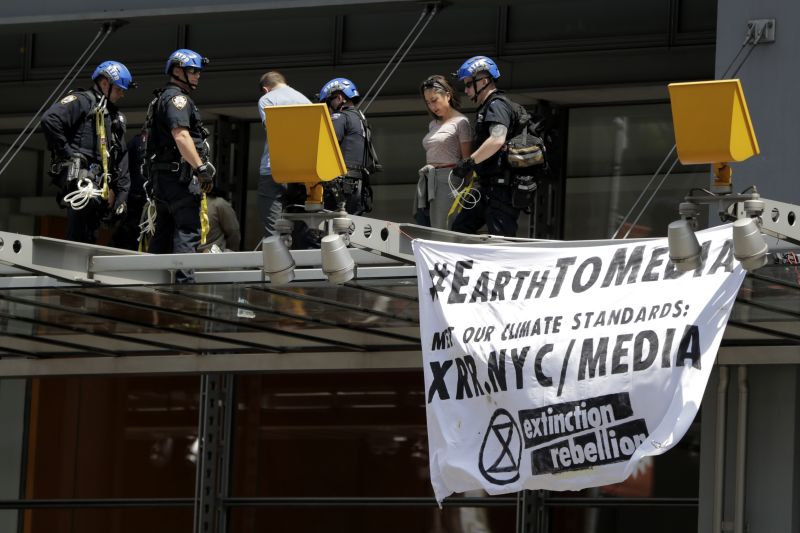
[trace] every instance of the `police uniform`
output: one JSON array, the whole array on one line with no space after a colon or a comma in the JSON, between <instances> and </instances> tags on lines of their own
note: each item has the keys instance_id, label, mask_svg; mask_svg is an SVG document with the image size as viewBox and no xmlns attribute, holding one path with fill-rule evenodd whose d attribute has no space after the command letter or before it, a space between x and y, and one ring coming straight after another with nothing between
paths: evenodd
<instances>
[{"instance_id":1,"label":"police uniform","mask_svg":"<svg viewBox=\"0 0 800 533\"><path fill-rule=\"evenodd\" d=\"M346 175L332 182L325 182L324 187L324 207L329 210L336 210L341 199L337 198L337 193L342 195L345 205L345 211L349 214L360 215L368 210L365 204L365 197L371 198L365 167L367 153L365 128L359 113L351 104L345 104L341 109L331 115L332 124L348 171Z\"/></svg>"},{"instance_id":2,"label":"police uniform","mask_svg":"<svg viewBox=\"0 0 800 533\"><path fill-rule=\"evenodd\" d=\"M51 106L44 114L42 120L43 133L53 156L51 171L53 182L59 189L57 199L62 206L64 196L77 188L77 179L68 180L71 163L76 156L80 156L80 176L90 178L99 189L103 186L102 179L103 170L100 149L100 141L96 127L95 109L102 96L94 90L78 90L69 94ZM109 187L115 194L114 211L127 201L130 185L128 165L128 154L124 138L126 125L125 117L112 102L106 101L104 113L105 134L108 150ZM76 210L67 204L67 240L95 244L98 229L102 220L109 212L107 201L96 196L82 209Z\"/></svg>"},{"instance_id":3,"label":"police uniform","mask_svg":"<svg viewBox=\"0 0 800 533\"><path fill-rule=\"evenodd\" d=\"M491 157L475 166L480 194L479 202L470 209L464 208L457 216L453 223L452 230L464 233L474 234L486 223L488 234L507 236L516 236L520 210L512 206L512 189L509 174L505 167L503 150L501 149ZM491 135L491 128L496 125L504 125L510 133L515 117L514 110L503 100L495 97L502 91L494 91L478 109L474 130L473 151L481 146Z\"/></svg>"},{"instance_id":4,"label":"police uniform","mask_svg":"<svg viewBox=\"0 0 800 533\"><path fill-rule=\"evenodd\" d=\"M200 242L201 235L200 216L200 194L199 187L192 186L192 167L183 160L172 135L172 130L176 128L187 128L202 160L207 158L206 131L203 126L198 108L186 92L178 86L170 83L159 94L155 109L151 131L153 150L153 159L149 166L157 205L156 228L147 250L152 253L194 253Z\"/></svg>"}]
</instances>

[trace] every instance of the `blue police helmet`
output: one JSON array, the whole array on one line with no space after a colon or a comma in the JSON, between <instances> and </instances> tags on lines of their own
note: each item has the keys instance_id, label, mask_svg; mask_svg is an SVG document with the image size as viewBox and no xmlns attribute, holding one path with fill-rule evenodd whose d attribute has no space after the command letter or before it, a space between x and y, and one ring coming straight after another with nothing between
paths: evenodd
<instances>
[{"instance_id":1,"label":"blue police helmet","mask_svg":"<svg viewBox=\"0 0 800 533\"><path fill-rule=\"evenodd\" d=\"M106 61L97 66L91 77L94 81L100 76L104 76L113 84L124 90L128 90L132 86L137 86L133 83L131 74L125 65L116 61Z\"/></svg>"},{"instance_id":2,"label":"blue police helmet","mask_svg":"<svg viewBox=\"0 0 800 533\"><path fill-rule=\"evenodd\" d=\"M195 68L201 70L205 65L209 63L208 59L193 51L188 49L178 49L171 54L166 62L165 73L169 74L172 66L177 65L183 68Z\"/></svg>"},{"instance_id":3,"label":"blue police helmet","mask_svg":"<svg viewBox=\"0 0 800 533\"><path fill-rule=\"evenodd\" d=\"M457 72L457 77L459 81L462 81L468 77L474 78L476 74L482 71L486 71L494 79L500 78L500 71L496 64L491 58L484 56L476 56L469 59L463 63Z\"/></svg>"},{"instance_id":4,"label":"blue police helmet","mask_svg":"<svg viewBox=\"0 0 800 533\"><path fill-rule=\"evenodd\" d=\"M349 79L340 77L332 79L323 86L319 94L319 102L326 102L335 92L339 91L343 92L346 97L351 100L356 100L360 98L360 95L355 84Z\"/></svg>"}]
</instances>

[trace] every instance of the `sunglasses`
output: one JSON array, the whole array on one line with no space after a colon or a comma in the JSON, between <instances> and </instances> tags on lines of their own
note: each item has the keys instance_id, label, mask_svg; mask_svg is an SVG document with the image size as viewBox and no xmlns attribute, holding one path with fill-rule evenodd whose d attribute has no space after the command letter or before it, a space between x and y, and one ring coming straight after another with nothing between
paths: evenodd
<instances>
[{"instance_id":1,"label":"sunglasses","mask_svg":"<svg viewBox=\"0 0 800 533\"><path fill-rule=\"evenodd\" d=\"M471 81L467 82L465 82L465 88L470 89L474 88L477 83L478 82L482 80L487 79L487 77L480 77L482 78L477 78Z\"/></svg>"}]
</instances>

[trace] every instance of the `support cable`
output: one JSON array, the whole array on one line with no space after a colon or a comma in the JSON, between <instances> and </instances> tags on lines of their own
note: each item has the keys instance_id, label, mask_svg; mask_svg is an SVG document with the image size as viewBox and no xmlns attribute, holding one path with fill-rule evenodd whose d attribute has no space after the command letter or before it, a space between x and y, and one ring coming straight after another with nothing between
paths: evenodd
<instances>
[{"instance_id":1,"label":"support cable","mask_svg":"<svg viewBox=\"0 0 800 533\"><path fill-rule=\"evenodd\" d=\"M90 43L84 50L65 75L47 97L20 133L0 159L0 163L4 163L0 171L1 176L11 162L39 126L41 115L54 101L62 96L62 90L73 83L78 74L84 69L86 65L105 41L121 24L116 21L104 22L101 28Z\"/></svg>"},{"instance_id":2,"label":"support cable","mask_svg":"<svg viewBox=\"0 0 800 533\"><path fill-rule=\"evenodd\" d=\"M745 39L737 52L729 64L724 71L720 79L731 79L735 77L746 62L755 48L761 41L767 26L763 26L757 35L750 28L746 33ZM638 205L665 164L676 149L676 144L673 145L655 172L622 220L611 238L615 239L627 223L634 210ZM647 202L642 206L634 222L630 225L623 238L627 238L634 227L663 185L667 177L678 162L677 157L649 197ZM746 53L734 71L727 77L730 70L736 62L743 51L749 44L750 46Z\"/></svg>"},{"instance_id":3,"label":"support cable","mask_svg":"<svg viewBox=\"0 0 800 533\"><path fill-rule=\"evenodd\" d=\"M362 99L356 107L364 114L369 108L382 89L394 73L418 39L438 12L439 8L438 4L429 4L425 6L419 18L372 84L362 97ZM393 63L394 64L390 71L386 72ZM398 55L402 52L399 58L395 61ZM411 42L406 45L410 38ZM374 95L371 93L375 89ZM371 99L368 98L372 95Z\"/></svg>"}]
</instances>

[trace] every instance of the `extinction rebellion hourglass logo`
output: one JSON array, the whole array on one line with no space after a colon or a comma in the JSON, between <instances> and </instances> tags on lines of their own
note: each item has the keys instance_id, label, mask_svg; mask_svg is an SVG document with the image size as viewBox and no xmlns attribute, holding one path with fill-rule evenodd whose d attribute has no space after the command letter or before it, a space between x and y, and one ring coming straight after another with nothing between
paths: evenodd
<instances>
[{"instance_id":1,"label":"extinction rebellion hourglass logo","mask_svg":"<svg viewBox=\"0 0 800 533\"><path fill-rule=\"evenodd\" d=\"M508 411L499 408L492 417L480 450L479 468L484 477L489 481L498 485L505 485L517 481L520 476L519 472L522 447L522 437L519 428Z\"/></svg>"}]
</instances>

